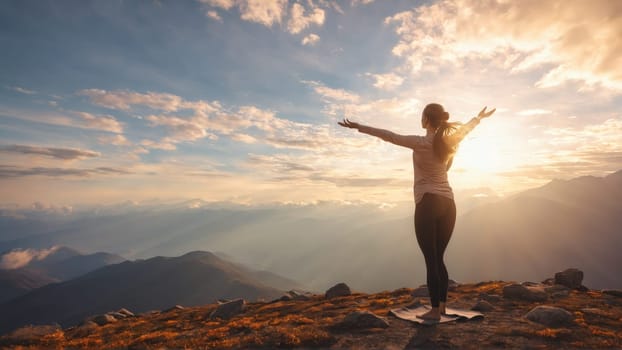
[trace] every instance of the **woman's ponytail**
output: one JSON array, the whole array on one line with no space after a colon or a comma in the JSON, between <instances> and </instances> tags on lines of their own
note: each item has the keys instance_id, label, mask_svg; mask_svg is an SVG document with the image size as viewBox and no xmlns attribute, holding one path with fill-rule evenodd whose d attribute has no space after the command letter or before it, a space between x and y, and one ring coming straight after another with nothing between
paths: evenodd
<instances>
[{"instance_id":1,"label":"woman's ponytail","mask_svg":"<svg viewBox=\"0 0 622 350\"><path fill-rule=\"evenodd\" d=\"M431 103L424 108L423 113L428 119L430 125L436 128L433 143L433 150L436 157L443 162L448 162L447 170L451 165L451 161L456 150L456 145L448 145L443 137L450 134L453 130L457 128L458 123L448 123L449 115L440 104Z\"/></svg>"}]
</instances>

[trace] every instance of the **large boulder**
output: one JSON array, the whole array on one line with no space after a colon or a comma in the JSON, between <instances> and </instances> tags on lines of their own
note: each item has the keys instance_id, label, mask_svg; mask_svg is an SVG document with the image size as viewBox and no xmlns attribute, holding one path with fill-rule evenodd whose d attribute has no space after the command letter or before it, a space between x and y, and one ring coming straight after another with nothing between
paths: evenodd
<instances>
[{"instance_id":1,"label":"large boulder","mask_svg":"<svg viewBox=\"0 0 622 350\"><path fill-rule=\"evenodd\" d=\"M555 273L555 283L560 284L572 289L577 289L582 286L582 282L584 275L582 271L575 268L570 268L560 272Z\"/></svg>"},{"instance_id":2,"label":"large boulder","mask_svg":"<svg viewBox=\"0 0 622 350\"><path fill-rule=\"evenodd\" d=\"M515 299L529 301L543 301L547 300L548 296L542 287L534 286L528 286L517 284L511 284L503 288L503 297L509 299Z\"/></svg>"},{"instance_id":3,"label":"large boulder","mask_svg":"<svg viewBox=\"0 0 622 350\"><path fill-rule=\"evenodd\" d=\"M357 329L366 328L386 328L390 326L386 319L378 316L371 312L367 311L354 311L345 316L343 320L338 324L339 327L344 328L353 328Z\"/></svg>"},{"instance_id":4,"label":"large boulder","mask_svg":"<svg viewBox=\"0 0 622 350\"><path fill-rule=\"evenodd\" d=\"M351 295L351 291L348 285L344 283L339 283L334 286L328 289L325 293L325 298L329 299L331 298L343 296Z\"/></svg>"},{"instance_id":5,"label":"large boulder","mask_svg":"<svg viewBox=\"0 0 622 350\"><path fill-rule=\"evenodd\" d=\"M544 305L540 305L530 310L525 316L528 320L545 325L549 327L558 327L568 325L572 323L573 319L573 315L568 311L562 308L552 306Z\"/></svg>"},{"instance_id":6,"label":"large boulder","mask_svg":"<svg viewBox=\"0 0 622 350\"><path fill-rule=\"evenodd\" d=\"M228 302L219 304L215 310L211 313L210 318L215 318L217 317L223 319L228 319L242 312L243 312L245 304L245 300L240 298Z\"/></svg>"}]
</instances>

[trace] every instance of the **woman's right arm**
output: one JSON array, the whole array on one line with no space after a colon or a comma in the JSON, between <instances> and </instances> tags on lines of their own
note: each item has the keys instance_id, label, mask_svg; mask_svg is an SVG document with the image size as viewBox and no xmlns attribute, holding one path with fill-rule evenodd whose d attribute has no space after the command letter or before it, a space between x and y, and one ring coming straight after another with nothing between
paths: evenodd
<instances>
[{"instance_id":1,"label":"woman's right arm","mask_svg":"<svg viewBox=\"0 0 622 350\"><path fill-rule=\"evenodd\" d=\"M359 124L346 119L342 122L338 122L339 125L346 127L352 128L356 128L359 132L378 137L383 140L401 146L413 149L425 139L421 136L413 135L401 135L385 129L376 128Z\"/></svg>"}]
</instances>

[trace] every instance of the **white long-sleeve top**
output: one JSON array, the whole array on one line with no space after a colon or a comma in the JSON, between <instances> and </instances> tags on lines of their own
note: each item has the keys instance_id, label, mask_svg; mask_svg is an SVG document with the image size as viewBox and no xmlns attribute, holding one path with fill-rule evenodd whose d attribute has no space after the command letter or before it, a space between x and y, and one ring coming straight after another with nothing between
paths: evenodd
<instances>
[{"instance_id":1,"label":"white long-sleeve top","mask_svg":"<svg viewBox=\"0 0 622 350\"><path fill-rule=\"evenodd\" d=\"M434 134L430 134L425 136L413 135L400 135L388 130L359 125L358 131L364 133L378 137L388 142L412 149L412 154L414 174L414 183L413 190L416 203L420 202L426 192L433 193L453 199L454 198L452 189L448 181L447 170L447 164L449 160L445 161L440 160L434 155L433 144ZM456 145L479 123L480 119L475 117L468 122L459 126L454 132L449 135L443 136L444 141L449 145Z\"/></svg>"}]
</instances>

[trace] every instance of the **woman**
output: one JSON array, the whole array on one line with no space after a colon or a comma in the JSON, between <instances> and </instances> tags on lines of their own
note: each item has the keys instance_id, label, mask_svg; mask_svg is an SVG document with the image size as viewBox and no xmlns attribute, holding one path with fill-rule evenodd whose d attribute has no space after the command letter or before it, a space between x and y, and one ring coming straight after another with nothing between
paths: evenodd
<instances>
[{"instance_id":1,"label":"woman","mask_svg":"<svg viewBox=\"0 0 622 350\"><path fill-rule=\"evenodd\" d=\"M432 103L426 106L422 113L421 125L426 131L426 136L410 135L402 135L386 130L363 125L345 119L337 124L345 127L358 129L358 131L413 150L415 212L414 223L417 240L425 259L427 274L427 283L432 309L419 318L439 321L441 313L445 314L448 285L448 273L443 260L443 255L453 231L456 218L456 209L452 189L448 182L447 172L451 166L458 144L482 119L491 116L496 109L486 112L486 107L466 124L448 123L449 115L440 104Z\"/></svg>"}]
</instances>

